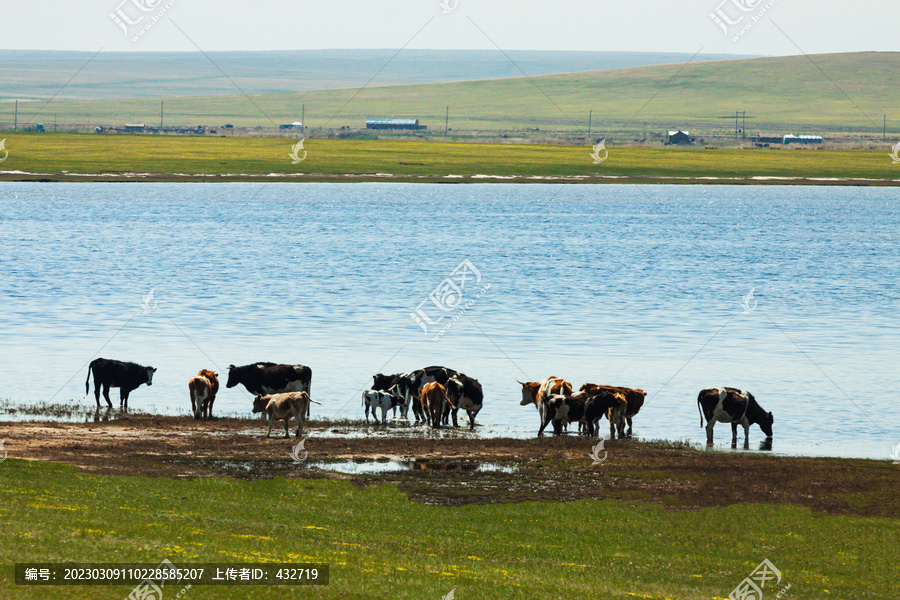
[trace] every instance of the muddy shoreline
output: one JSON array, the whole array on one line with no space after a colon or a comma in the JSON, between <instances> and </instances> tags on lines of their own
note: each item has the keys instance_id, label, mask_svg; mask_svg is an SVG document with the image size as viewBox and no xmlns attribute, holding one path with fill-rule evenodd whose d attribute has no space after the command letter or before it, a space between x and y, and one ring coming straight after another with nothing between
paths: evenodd
<instances>
[{"instance_id":1,"label":"muddy shoreline","mask_svg":"<svg viewBox=\"0 0 900 600\"><path fill-rule=\"evenodd\" d=\"M61 462L92 474L182 478L231 477L252 480L280 477L299 479L329 478L347 480L360 487L385 483L395 484L414 501L442 505L476 504L533 501L561 502L603 498L629 503L656 502L671 510L696 510L742 503L785 504L804 506L815 512L900 518L900 466L877 460L774 456L770 454L710 451L675 443L607 439L596 455L604 460L598 463L590 456L598 441L573 435L527 439L478 437L463 429L392 428L388 434L355 422L326 423L313 421L306 426L299 464L291 457L298 439L265 438L265 425L258 420L225 418L200 423L189 417L123 415L112 421L77 423L0 421L0 434L8 458ZM339 473L321 466L334 461L390 461L418 461L425 467L375 474ZM487 472L468 467L487 462L498 468Z\"/></svg>"}]
</instances>

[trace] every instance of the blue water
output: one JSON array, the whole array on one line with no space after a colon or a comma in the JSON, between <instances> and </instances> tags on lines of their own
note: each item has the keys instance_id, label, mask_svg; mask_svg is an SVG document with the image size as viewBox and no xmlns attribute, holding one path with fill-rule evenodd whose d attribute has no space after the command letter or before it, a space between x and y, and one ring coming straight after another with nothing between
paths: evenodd
<instances>
[{"instance_id":1,"label":"blue water","mask_svg":"<svg viewBox=\"0 0 900 600\"><path fill-rule=\"evenodd\" d=\"M764 408L774 413L774 451L793 454L888 458L900 439L900 332L897 325L900 264L900 190L885 188L822 187L330 184L30 184L0 183L0 341L0 397L19 402L94 401L83 394L87 362L99 355L158 367L153 386L133 392L130 406L166 414L188 412L187 382L200 368L213 368L224 378L228 365L262 360L308 364L313 370L312 396L326 404L318 414L335 417L362 417L359 394L376 372L394 373L434 364L450 366L481 380L487 400L479 419L494 434L534 435L538 419L534 407L520 407L518 380L564 376L577 386L586 381L644 388L647 405L635 419L635 436L705 442L695 396L704 387L727 385L751 390ZM469 275L460 305L470 307L435 341L409 315L467 258L481 276ZM223 389L216 402L217 413L249 412L251 398L243 388ZM728 447L729 427L716 427L717 446ZM764 437L756 425L751 430L751 449Z\"/></svg>"}]
</instances>

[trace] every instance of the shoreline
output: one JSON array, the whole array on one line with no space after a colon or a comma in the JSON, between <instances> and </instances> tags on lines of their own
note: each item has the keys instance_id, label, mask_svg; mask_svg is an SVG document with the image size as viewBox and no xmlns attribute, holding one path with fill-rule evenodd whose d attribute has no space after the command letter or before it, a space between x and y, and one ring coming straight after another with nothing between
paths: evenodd
<instances>
[{"instance_id":1,"label":"shoreline","mask_svg":"<svg viewBox=\"0 0 900 600\"><path fill-rule=\"evenodd\" d=\"M694 177L652 176L640 177L608 175L582 176L489 175L485 174L459 175L416 175L385 173L363 174L349 173L341 174L273 173L265 175L243 174L186 174L112 173L54 174L0 171L0 182L37 183L279 183L376 183L479 184L491 183L500 184L595 184L670 185L823 186L858 187L900 187L900 179L765 176L735 177L702 176Z\"/></svg>"},{"instance_id":2,"label":"shoreline","mask_svg":"<svg viewBox=\"0 0 900 600\"><path fill-rule=\"evenodd\" d=\"M534 501L565 502L602 496L628 502L638 499L659 503L675 511L745 503L802 505L816 512L900 518L900 503L896 494L900 480L900 468L890 462L871 459L794 457L761 452L706 451L684 443L628 439L604 441L602 464L591 460L599 440L573 436L530 438L478 437L465 430L393 429L384 435L351 421L326 423L313 420L304 427L305 465L291 461L298 438L283 438L277 425L272 438L265 438L265 424L259 419L223 418L201 422L189 417L126 415L115 420L83 423L33 422L22 423L0 422L0 433L8 458L70 464L84 473L180 478L234 478L252 480L276 478L349 480L358 487L387 483L395 484L413 500L446 505ZM424 467L376 474L338 472L327 468L329 463L376 464L390 461L416 462ZM500 467L488 477L473 468L481 463Z\"/></svg>"}]
</instances>

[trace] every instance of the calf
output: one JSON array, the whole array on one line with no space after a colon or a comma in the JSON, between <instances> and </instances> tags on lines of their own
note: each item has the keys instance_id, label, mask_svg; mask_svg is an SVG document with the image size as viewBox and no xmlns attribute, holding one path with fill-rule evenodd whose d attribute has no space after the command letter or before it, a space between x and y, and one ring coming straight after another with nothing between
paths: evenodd
<instances>
[{"instance_id":1,"label":"calf","mask_svg":"<svg viewBox=\"0 0 900 600\"><path fill-rule=\"evenodd\" d=\"M397 385L403 374L386 375L378 373L380 374L373 375L373 383L370 389L377 391L386 391ZM402 408L402 403L399 404L395 404L392 408L394 417L396 417L396 412L398 407L401 407L401 414L405 414L409 407Z\"/></svg>"},{"instance_id":2,"label":"calf","mask_svg":"<svg viewBox=\"0 0 900 600\"><path fill-rule=\"evenodd\" d=\"M94 378L94 394L98 409L101 405L99 401L101 386L104 398L109 408L113 407L109 397L110 387L120 387L120 406L127 410L129 394L142 384L152 385L152 378L157 369L149 366L143 366L133 363L101 358L97 358L90 363L86 381L86 395L89 391L91 374Z\"/></svg>"},{"instance_id":3,"label":"calf","mask_svg":"<svg viewBox=\"0 0 900 600\"><path fill-rule=\"evenodd\" d=\"M268 429L266 437L270 437L275 420L284 420L285 439L290 436L288 432L290 419L292 415L298 425L295 436L299 438L302 434L302 429L305 417L309 412L310 403L322 404L312 399L306 391L274 394L266 396L260 394L255 397L253 407L253 413L266 413L268 418Z\"/></svg>"},{"instance_id":4,"label":"calf","mask_svg":"<svg viewBox=\"0 0 900 600\"><path fill-rule=\"evenodd\" d=\"M579 390L594 393L599 390L606 390L621 393L627 402L627 408L624 415L621 430L624 430L624 423L627 422L628 428L626 435L632 437L632 419L639 411L643 405L646 394L643 390L624 387L600 385L591 383L585 383Z\"/></svg>"},{"instance_id":5,"label":"calf","mask_svg":"<svg viewBox=\"0 0 900 600\"><path fill-rule=\"evenodd\" d=\"M189 392L193 411L195 419L212 418L212 409L216 394L219 388L219 383L217 378L217 374L210 370L203 369L198 374L189 381Z\"/></svg>"},{"instance_id":6,"label":"calf","mask_svg":"<svg viewBox=\"0 0 900 600\"><path fill-rule=\"evenodd\" d=\"M447 390L443 385L437 382L430 382L423 386L420 396L420 400L422 411L428 419L433 429L440 428L442 415L445 403L449 403L454 408L450 398L448 397Z\"/></svg>"},{"instance_id":7,"label":"calf","mask_svg":"<svg viewBox=\"0 0 900 600\"><path fill-rule=\"evenodd\" d=\"M376 424L378 423L376 412L376 408L380 408L382 412L382 424L386 426L386 415L387 411L400 405L402 399L395 393L398 387L394 386L390 391L383 391L371 389L362 392L362 403L365 407L365 417L368 424L369 412L370 408Z\"/></svg>"},{"instance_id":8,"label":"calf","mask_svg":"<svg viewBox=\"0 0 900 600\"><path fill-rule=\"evenodd\" d=\"M727 387L703 389L698 396L698 408L701 414L701 427L705 416L706 420L707 444L712 446L713 440L713 429L716 422L731 423L732 429L732 446L736 446L738 423L744 427L745 435L745 448L749 447L749 429L752 424L758 424L769 440L773 437L772 428L774 420L773 414L762 409L756 401L752 394L746 391Z\"/></svg>"}]
</instances>

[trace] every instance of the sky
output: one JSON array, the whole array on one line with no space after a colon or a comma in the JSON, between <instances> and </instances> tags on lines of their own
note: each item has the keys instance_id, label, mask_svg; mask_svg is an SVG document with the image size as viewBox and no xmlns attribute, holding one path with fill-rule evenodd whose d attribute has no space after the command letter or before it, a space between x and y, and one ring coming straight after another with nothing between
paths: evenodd
<instances>
[{"instance_id":1,"label":"sky","mask_svg":"<svg viewBox=\"0 0 900 600\"><path fill-rule=\"evenodd\" d=\"M900 2L896 0L868 0L858 3L833 0L553 0L229 0L42 0L38 2L0 0L0 49L107 51L172 51L289 50L347 48L387 48L682 52L720 53L769 56L861 51L899 51Z\"/></svg>"}]
</instances>

